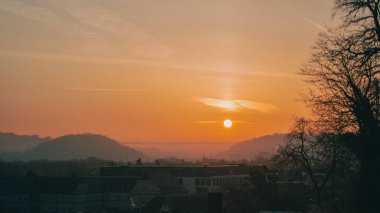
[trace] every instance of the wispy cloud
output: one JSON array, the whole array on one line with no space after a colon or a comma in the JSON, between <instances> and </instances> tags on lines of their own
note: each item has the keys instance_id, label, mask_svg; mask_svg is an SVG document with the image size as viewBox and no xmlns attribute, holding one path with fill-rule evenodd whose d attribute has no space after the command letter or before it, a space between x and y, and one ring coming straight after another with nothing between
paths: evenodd
<instances>
[{"instance_id":1,"label":"wispy cloud","mask_svg":"<svg viewBox=\"0 0 380 213\"><path fill-rule=\"evenodd\" d=\"M200 121L195 121L195 123L204 124L209 124L222 123L223 121L218 120L220 121L212 120L198 120Z\"/></svg>"},{"instance_id":2,"label":"wispy cloud","mask_svg":"<svg viewBox=\"0 0 380 213\"><path fill-rule=\"evenodd\" d=\"M213 98L197 98L196 100L206 105L226 110L227 111L237 111L243 109L253 110L256 111L264 113L268 113L273 111L277 109L278 108L274 105L266 103L258 102L247 100L240 99L234 100L228 100Z\"/></svg>"},{"instance_id":3,"label":"wispy cloud","mask_svg":"<svg viewBox=\"0 0 380 213\"><path fill-rule=\"evenodd\" d=\"M200 121L195 121L195 123L204 124L210 124L221 123L222 125L223 121L224 120L198 120ZM233 123L237 123L248 124L259 123L264 121L250 121L236 120L232 120Z\"/></svg>"},{"instance_id":4,"label":"wispy cloud","mask_svg":"<svg viewBox=\"0 0 380 213\"><path fill-rule=\"evenodd\" d=\"M228 111L234 111L240 106L234 101L224 100L220 99L210 98L197 98L197 100L206 105L211 106L218 108L224 109Z\"/></svg>"},{"instance_id":5,"label":"wispy cloud","mask_svg":"<svg viewBox=\"0 0 380 213\"><path fill-rule=\"evenodd\" d=\"M213 64L203 65L196 65L189 63L174 60L173 54L173 49L151 30L145 26L137 23L126 13L122 13L118 10L112 10L97 3L92 1L65 1L63 0L38 2L25 0L16 1L10 0L2 0L0 3L0 9L40 24L62 34L62 36L68 38L68 43L61 47L53 50L39 52L35 49L21 50L0 50L0 56L5 56L43 60L55 60L76 61L94 63L131 64L139 64L153 66L157 66L195 72L207 72L211 74L221 74L237 76L262 76L286 78L299 78L294 74L284 73L276 71L271 71L259 69L244 69L237 67L224 67Z\"/></svg>"},{"instance_id":6,"label":"wispy cloud","mask_svg":"<svg viewBox=\"0 0 380 213\"><path fill-rule=\"evenodd\" d=\"M149 90L143 89L125 88L93 88L75 87L72 87L68 88L64 88L67 90L77 91L90 92L142 92L147 91Z\"/></svg>"},{"instance_id":7,"label":"wispy cloud","mask_svg":"<svg viewBox=\"0 0 380 213\"><path fill-rule=\"evenodd\" d=\"M172 52L171 48L141 26L136 24L123 13L112 11L92 1L51 1L35 3L28 1L20 1L4 0L0 2L0 9L41 24L56 31L69 38L76 43L68 49L68 52L78 54L113 55L126 56L140 58L145 58L161 60L169 58Z\"/></svg>"},{"instance_id":8,"label":"wispy cloud","mask_svg":"<svg viewBox=\"0 0 380 213\"><path fill-rule=\"evenodd\" d=\"M239 68L224 68L222 67L209 65L199 66L193 64L189 65L183 64L174 63L176 64L167 65L170 67L180 69L181 69L204 72L215 73L231 75L240 76L265 76L269 77L290 78L296 78L299 77L295 74L276 72L265 70L254 69L250 70Z\"/></svg>"},{"instance_id":9,"label":"wispy cloud","mask_svg":"<svg viewBox=\"0 0 380 213\"><path fill-rule=\"evenodd\" d=\"M146 58L161 59L165 59L169 58L172 52L171 48L152 34L147 32L143 27L134 23L123 14L108 10L101 6L92 3L83 5L74 1L65 4L67 13L80 25L84 25L94 33L100 36L102 40L117 49L123 53L128 52L136 56L140 56ZM91 49L91 44L87 47Z\"/></svg>"},{"instance_id":10,"label":"wispy cloud","mask_svg":"<svg viewBox=\"0 0 380 213\"><path fill-rule=\"evenodd\" d=\"M274 105L266 103L250 101L248 100L235 100L235 101L240 107L245 108L252 110L254 110L267 113L273 111L277 109L278 108Z\"/></svg>"},{"instance_id":11,"label":"wispy cloud","mask_svg":"<svg viewBox=\"0 0 380 213\"><path fill-rule=\"evenodd\" d=\"M234 123L238 123L249 124L256 123L267 122L269 121L250 121L246 120L248 121L238 120L233 120Z\"/></svg>"},{"instance_id":12,"label":"wispy cloud","mask_svg":"<svg viewBox=\"0 0 380 213\"><path fill-rule=\"evenodd\" d=\"M4 50L0 50L0 57L7 57L27 59L35 60L39 60L70 61L74 61L90 63L121 64L126 64L145 65L169 68L186 71L198 72L214 74L222 74L245 77L262 76L274 77L283 78L298 78L297 74L286 74L278 73L262 70L256 70L252 71L237 69L238 70L228 69L213 68L209 66L198 66L182 64L168 61L162 61L146 59L130 58L115 57L101 56L78 54L52 53L40 52L24 51Z\"/></svg>"}]
</instances>

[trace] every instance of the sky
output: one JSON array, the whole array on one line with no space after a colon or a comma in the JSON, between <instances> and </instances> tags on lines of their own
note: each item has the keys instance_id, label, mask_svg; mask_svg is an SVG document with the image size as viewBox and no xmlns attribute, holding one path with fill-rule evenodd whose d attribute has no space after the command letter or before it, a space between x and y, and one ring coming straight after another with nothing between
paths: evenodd
<instances>
[{"instance_id":1,"label":"sky","mask_svg":"<svg viewBox=\"0 0 380 213\"><path fill-rule=\"evenodd\" d=\"M300 100L306 86L297 72L310 56L311 48L317 37L333 21L331 15L333 0L159 0L83 0L79 1L49 0L0 0L0 131L56 137L64 134L88 132L107 135L120 141L155 142L185 141L204 142L216 141L225 142L237 141L268 134L288 132L293 118L309 114L304 104ZM226 119L232 119L232 128L225 128L222 123Z\"/></svg>"}]
</instances>

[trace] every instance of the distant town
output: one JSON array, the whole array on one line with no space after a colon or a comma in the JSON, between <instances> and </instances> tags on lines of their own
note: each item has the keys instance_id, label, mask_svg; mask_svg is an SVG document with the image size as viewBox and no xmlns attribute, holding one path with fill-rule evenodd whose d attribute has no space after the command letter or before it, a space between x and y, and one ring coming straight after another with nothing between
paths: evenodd
<instances>
[{"instance_id":1,"label":"distant town","mask_svg":"<svg viewBox=\"0 0 380 213\"><path fill-rule=\"evenodd\" d=\"M267 209L289 209L288 202L262 203L262 193L274 193L272 184L276 184L276 195L287 196L281 193L288 193L286 188L290 186L301 187L303 191L308 189L308 181L306 177L301 175L296 180L289 182L277 172L268 168L270 161L270 154L265 154L263 147L254 158L235 160L231 160L209 156L193 160L189 160L173 157L161 157L153 158L144 153L122 145L104 136L89 134L70 135L57 138L41 138L37 136L30 136L2 133L0 137L1 151L0 170L0 212L118 212L122 213L143 212L226 212L263 211ZM264 142L277 145L283 143L284 135L275 135L260 138L254 142L244 142L238 146L249 147L262 147ZM110 147L114 146L122 150L112 151L110 155L104 145ZM239 149L235 149L234 155L238 155ZM300 201L293 198L294 205ZM295 210L302 210L302 206L298 206Z\"/></svg>"},{"instance_id":2,"label":"distant town","mask_svg":"<svg viewBox=\"0 0 380 213\"><path fill-rule=\"evenodd\" d=\"M276 174L263 165L252 165L248 163L232 164L225 162L221 164L214 161L209 164L208 160L204 159L201 164L192 163L179 160L158 160L154 163L144 163L139 159L132 165L109 165L100 167L98 172L91 170L92 174L80 176L75 174L68 176L41 176L30 170L22 176L0 176L0 185L1 189L0 200L1 212L121 212L127 213L138 212L231 212L258 211L265 210L265 205L254 199L260 195L253 196L249 194L263 187L271 188L266 181L271 179ZM301 177L295 181L287 183L278 180L272 183L279 187L275 190L284 190L291 185L295 185L302 190L307 190L308 186L306 177ZM41 167L51 165L51 170L60 170L59 162L29 162L30 167ZM70 163L73 166L83 164L99 163L104 161L94 158ZM285 208L284 204L276 203L277 208ZM260 191L260 193L272 193L268 191ZM18 163L13 163L14 167Z\"/></svg>"}]
</instances>

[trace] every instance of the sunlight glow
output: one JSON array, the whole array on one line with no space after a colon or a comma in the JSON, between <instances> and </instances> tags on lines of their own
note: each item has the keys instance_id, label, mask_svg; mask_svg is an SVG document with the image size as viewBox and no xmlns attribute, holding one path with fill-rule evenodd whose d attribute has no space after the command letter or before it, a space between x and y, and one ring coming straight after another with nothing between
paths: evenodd
<instances>
[{"instance_id":1,"label":"sunlight glow","mask_svg":"<svg viewBox=\"0 0 380 213\"><path fill-rule=\"evenodd\" d=\"M237 111L243 109L253 110L264 113L269 113L277 109L277 107L276 106L271 104L253 101L241 99L232 100L228 100L213 98L197 98L197 100L206 105L214 107L223 109L227 111Z\"/></svg>"},{"instance_id":2,"label":"sunlight glow","mask_svg":"<svg viewBox=\"0 0 380 213\"><path fill-rule=\"evenodd\" d=\"M228 119L226 120L224 120L224 127L229 128L232 126L232 121Z\"/></svg>"}]
</instances>

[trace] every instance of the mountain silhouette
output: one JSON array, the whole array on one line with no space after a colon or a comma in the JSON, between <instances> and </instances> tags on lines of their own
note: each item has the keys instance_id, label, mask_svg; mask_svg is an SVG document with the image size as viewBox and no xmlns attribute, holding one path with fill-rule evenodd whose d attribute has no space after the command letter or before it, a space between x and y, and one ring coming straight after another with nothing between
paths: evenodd
<instances>
[{"instance_id":1,"label":"mountain silhouette","mask_svg":"<svg viewBox=\"0 0 380 213\"><path fill-rule=\"evenodd\" d=\"M132 148L125 146L110 138L101 135L91 134L76 134L74 135L67 135L45 142L25 151L21 156L22 160L31 160L40 159L57 160L84 159L90 157L95 157L108 160L123 161L134 161L139 158L146 158L144 154Z\"/></svg>"},{"instance_id":2,"label":"mountain silhouette","mask_svg":"<svg viewBox=\"0 0 380 213\"><path fill-rule=\"evenodd\" d=\"M12 133L0 133L0 152L21 152L38 145L39 144L46 141L50 140L50 138L49 137L43 138L36 135L19 135Z\"/></svg>"},{"instance_id":3,"label":"mountain silhouette","mask_svg":"<svg viewBox=\"0 0 380 213\"><path fill-rule=\"evenodd\" d=\"M276 148L284 143L287 134L274 134L272 135L268 135L236 143L228 150L224 152L220 153L220 157L223 157L229 159L253 159L257 157L268 157L273 154Z\"/></svg>"}]
</instances>

